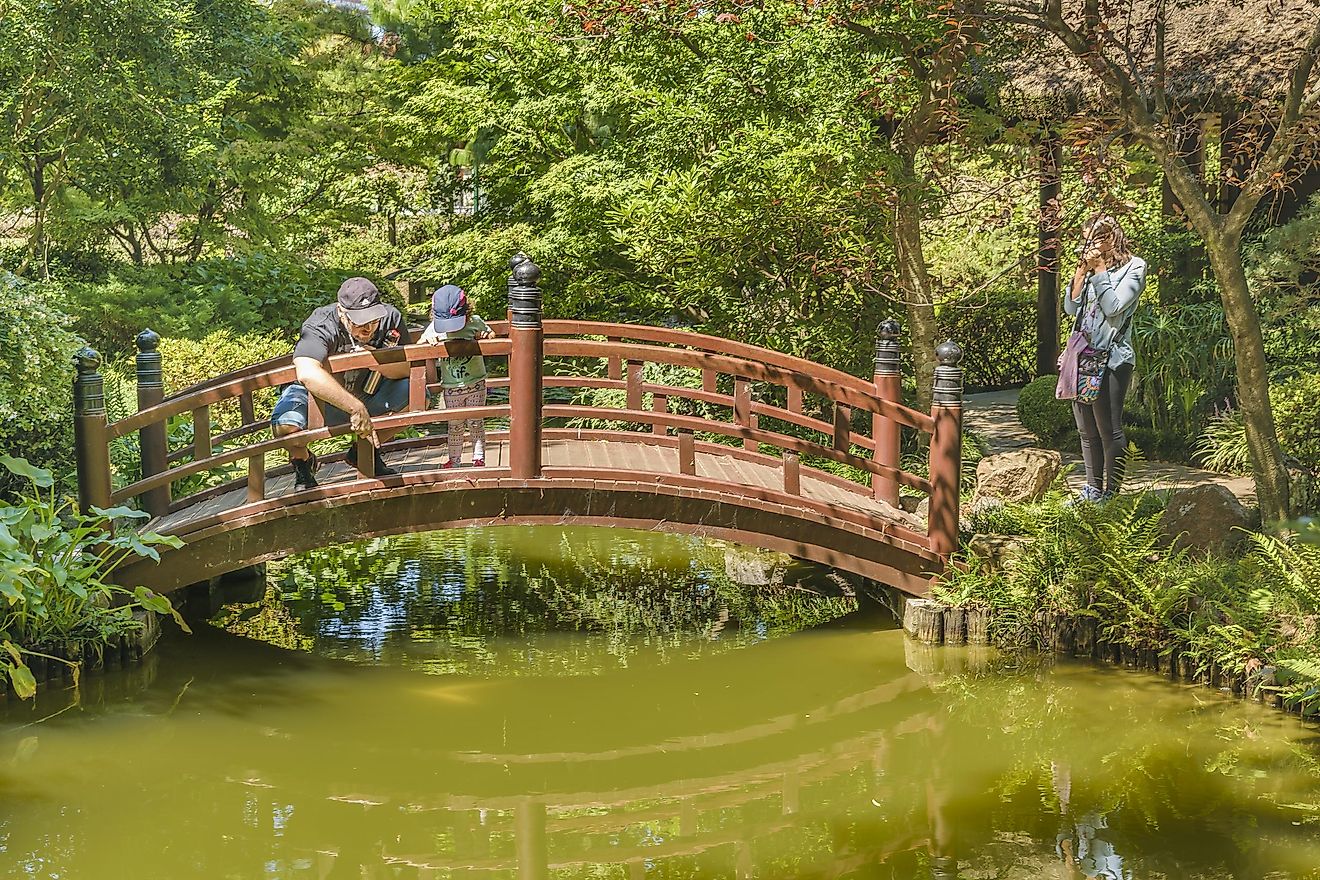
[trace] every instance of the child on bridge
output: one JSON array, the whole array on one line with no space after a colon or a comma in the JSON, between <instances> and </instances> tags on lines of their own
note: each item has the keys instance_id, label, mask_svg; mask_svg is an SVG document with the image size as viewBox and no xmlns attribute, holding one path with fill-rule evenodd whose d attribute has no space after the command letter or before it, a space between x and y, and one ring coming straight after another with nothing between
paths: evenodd
<instances>
[{"instance_id":1,"label":"child on bridge","mask_svg":"<svg viewBox=\"0 0 1320 880\"><path fill-rule=\"evenodd\" d=\"M457 286L450 284L437 289L432 297L431 324L418 339L420 343L432 344L440 341L485 339L493 337L494 333L482 319L474 314L465 292ZM438 358L445 409L484 406L486 401L486 370L482 354ZM485 466L485 435L484 418L452 420L448 422L448 460L440 466L447 468L455 467L461 463L465 426L472 436L473 448L472 467Z\"/></svg>"}]
</instances>

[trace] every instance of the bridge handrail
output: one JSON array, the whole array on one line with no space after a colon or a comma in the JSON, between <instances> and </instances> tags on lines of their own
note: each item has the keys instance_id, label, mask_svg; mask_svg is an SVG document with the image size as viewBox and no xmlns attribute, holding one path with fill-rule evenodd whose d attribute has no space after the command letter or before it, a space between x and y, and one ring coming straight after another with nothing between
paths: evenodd
<instances>
[{"instance_id":1,"label":"bridge handrail","mask_svg":"<svg viewBox=\"0 0 1320 880\"><path fill-rule=\"evenodd\" d=\"M934 423L932 417L879 397L873 388L837 383L831 379L816 378L794 370L734 356L630 343L576 339L550 338L545 340L546 356L583 357L620 357L631 361L657 363L708 370L734 375L745 379L794 387L804 392L816 393L841 403L876 414L925 433L933 433Z\"/></svg>"},{"instance_id":2,"label":"bridge handrail","mask_svg":"<svg viewBox=\"0 0 1320 880\"><path fill-rule=\"evenodd\" d=\"M876 344L876 371L872 382L795 356L687 330L592 321L540 320L539 268L525 262L510 284L510 321L491 324L508 335L488 340L456 340L331 356L328 366L333 373L385 364L407 364L409 411L380 419L381 429L424 425L463 418L509 417L507 472L517 480L541 476L544 419L595 420L651 429L637 441L679 448L679 481L704 489L736 484L751 498L759 488L727 477L697 476L694 443L701 436L743 441L737 455L754 455L760 465L777 461L761 452L763 445L779 450L784 488L765 503L783 504L779 496L798 497L805 509L819 504L803 495L798 471L801 456L847 465L873 479L852 481L852 490L898 507L900 486L930 494L929 551L946 556L956 543L961 409L961 351L948 342L937 351L935 406L929 415L901 404L896 323L884 322ZM81 352L74 394L80 501L103 506L139 496L156 515L178 509L171 492L174 482L247 459L247 502L265 501L266 456L291 445L351 433L349 426L325 427L320 401L311 400L309 428L294 438L272 438L216 451L216 443L254 435L266 422L257 417L253 393L295 380L292 357L275 358L205 381L165 399L160 382L159 337L147 330L139 338L139 412L111 424L106 421L95 352ZM509 387L509 405L426 410L427 393L435 387L436 358L473 356L508 357L508 378L492 377L488 385ZM142 478L112 493L110 483L110 442L137 430L141 443ZM900 427L931 434L929 480L899 467ZM615 389L627 395L623 407L546 402L545 387ZM644 381L643 366L650 362L699 372L700 387ZM166 421L191 411L195 430L191 449L169 450ZM556 359L605 361L606 375L554 375L546 367ZM241 426L213 434L213 405L239 399ZM673 397L727 408L729 415L685 415L668 410ZM787 404L753 399L754 382L785 387ZM761 418L823 435L824 443L759 424ZM825 418L803 411L806 394L825 399ZM856 409L871 413L870 436L853 426ZM584 468L559 466L556 471L581 477ZM732 377L733 394L720 389L722 376ZM367 453L367 440L357 438L359 455Z\"/></svg>"},{"instance_id":3,"label":"bridge handrail","mask_svg":"<svg viewBox=\"0 0 1320 880\"><path fill-rule=\"evenodd\" d=\"M261 372L253 373L247 368L207 381L183 390L154 405L108 425L110 438L116 438L143 427L214 403L237 398L252 391L286 384L296 379L291 355ZM372 352L366 351L332 355L328 361L330 370L335 373L382 364L405 362L416 363L442 357L452 356L472 356L478 348L483 356L506 357L510 350L510 339L497 339L483 340L455 340L429 344L415 344Z\"/></svg>"},{"instance_id":4,"label":"bridge handrail","mask_svg":"<svg viewBox=\"0 0 1320 880\"><path fill-rule=\"evenodd\" d=\"M795 372L818 377L833 384L867 394L875 393L874 384L844 371L799 357L752 344L729 340L692 330L617 323L553 319L546 319L544 325L546 336L600 336L615 340L635 340L680 346L700 351L734 356ZM915 410L909 411L919 415L924 415Z\"/></svg>"}]
</instances>

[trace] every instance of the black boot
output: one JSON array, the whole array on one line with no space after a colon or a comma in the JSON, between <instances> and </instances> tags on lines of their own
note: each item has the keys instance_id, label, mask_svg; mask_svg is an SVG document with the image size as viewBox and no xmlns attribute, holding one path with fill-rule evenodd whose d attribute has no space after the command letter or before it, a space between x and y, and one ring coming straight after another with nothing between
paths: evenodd
<instances>
[{"instance_id":1,"label":"black boot","mask_svg":"<svg viewBox=\"0 0 1320 880\"><path fill-rule=\"evenodd\" d=\"M294 490L298 491L317 488L318 484L315 474L319 467L319 462L314 454L309 451L307 459L292 459L291 462L295 476Z\"/></svg>"},{"instance_id":2,"label":"black boot","mask_svg":"<svg viewBox=\"0 0 1320 880\"><path fill-rule=\"evenodd\" d=\"M374 478L380 478L397 475L398 471L392 468L385 462L379 449L373 449L374 467L375 471ZM357 468L358 452L358 443L353 443L348 449L346 455L346 461L352 466Z\"/></svg>"}]
</instances>

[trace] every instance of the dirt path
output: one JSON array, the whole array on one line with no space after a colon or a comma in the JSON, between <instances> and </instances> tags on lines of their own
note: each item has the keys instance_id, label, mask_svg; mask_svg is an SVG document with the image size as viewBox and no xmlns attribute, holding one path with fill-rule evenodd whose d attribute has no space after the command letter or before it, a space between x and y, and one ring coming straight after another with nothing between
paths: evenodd
<instances>
[{"instance_id":1,"label":"dirt path","mask_svg":"<svg viewBox=\"0 0 1320 880\"><path fill-rule=\"evenodd\" d=\"M1018 389L967 395L965 399L964 426L985 438L989 445L991 454L1037 445L1034 436L1019 423L1016 411ZM1256 501L1253 480L1248 477L1237 477L1172 463L1149 461L1130 474L1127 485L1131 488L1177 488L1214 483L1226 486L1242 503L1254 505ZM1064 463L1075 465L1067 478L1069 485L1079 491L1084 483L1084 473L1079 455L1064 452Z\"/></svg>"}]
</instances>

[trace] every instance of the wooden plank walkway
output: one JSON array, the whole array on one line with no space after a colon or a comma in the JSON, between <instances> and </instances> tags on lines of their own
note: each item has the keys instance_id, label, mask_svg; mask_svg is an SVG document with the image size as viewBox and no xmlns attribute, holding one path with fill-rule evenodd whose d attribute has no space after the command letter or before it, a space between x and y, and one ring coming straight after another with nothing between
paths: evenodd
<instances>
[{"instance_id":1,"label":"wooden plank walkway","mask_svg":"<svg viewBox=\"0 0 1320 880\"><path fill-rule=\"evenodd\" d=\"M542 444L544 469L565 468L597 470L606 478L612 469L654 474L659 478L679 475L678 449L657 444L604 439L545 439ZM801 467L801 491L803 498L833 507L859 512L924 534L924 521L872 498L868 488L858 485L855 491L810 468ZM486 447L486 469L472 469L470 446L464 449L465 464L452 470L440 470L440 464L448 455L442 439L436 445L385 451L387 463L404 475L438 473L461 480L508 467L508 443L503 440L492 440ZM781 468L773 462L750 461L700 450L696 454L696 475L729 483L726 490L735 495L739 486L782 492L783 478ZM246 490L241 487L201 501L148 523L146 528L163 533L182 533L189 530L189 524L242 507L246 501ZM316 476L323 488L363 479L357 471L341 460L324 464ZM294 495L292 473L268 477L265 497L273 499Z\"/></svg>"}]
</instances>

